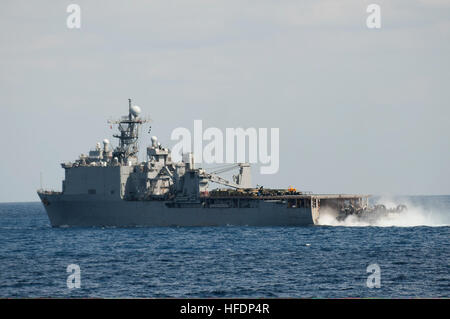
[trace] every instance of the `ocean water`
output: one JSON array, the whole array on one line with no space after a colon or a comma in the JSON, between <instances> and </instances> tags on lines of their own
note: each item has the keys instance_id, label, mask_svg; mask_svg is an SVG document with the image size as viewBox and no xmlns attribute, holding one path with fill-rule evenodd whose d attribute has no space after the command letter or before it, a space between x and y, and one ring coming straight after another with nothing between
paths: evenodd
<instances>
[{"instance_id":1,"label":"ocean water","mask_svg":"<svg viewBox=\"0 0 450 319\"><path fill-rule=\"evenodd\" d=\"M365 297L399 298L422 297L450 297L450 196L426 196L376 200L386 204L407 203L409 210L405 214L380 221L371 226L354 220L338 223L330 219L321 220L322 226L300 227L203 227L179 228L51 228L41 203L0 203L0 297L245 297L299 297L328 298ZM67 284L67 267L70 263L80 266L80 288L68 289ZM379 265L380 288L369 288L367 267L373 264Z\"/></svg>"}]
</instances>

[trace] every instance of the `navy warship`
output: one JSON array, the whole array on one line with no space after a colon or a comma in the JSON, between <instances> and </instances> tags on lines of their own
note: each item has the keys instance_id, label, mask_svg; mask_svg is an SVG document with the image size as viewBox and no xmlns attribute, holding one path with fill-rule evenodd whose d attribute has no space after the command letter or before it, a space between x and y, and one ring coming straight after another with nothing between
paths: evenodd
<instances>
[{"instance_id":1,"label":"navy warship","mask_svg":"<svg viewBox=\"0 0 450 319\"><path fill-rule=\"evenodd\" d=\"M151 136L151 144L146 148L147 160L142 162L138 161L140 127L149 120L140 117L141 110L129 100L128 115L107 122L118 127L118 133L113 136L118 139L118 146L113 148L109 140L105 139L87 154L81 154L77 160L60 164L65 172L65 178L62 182L62 191L45 190L41 188L37 192L44 206L53 227L75 226L84 227L190 226L304 226L318 224L321 211L335 210L337 220L343 220L350 215L368 218L380 215L380 209L376 207L369 207L368 199L370 195L318 194L299 191L292 187L285 189L273 189L261 187L252 187L250 165L246 163L237 163L231 166L238 171L231 181L222 177L216 172L209 172L204 169L195 167L193 153L183 154L181 163L172 161L171 151L159 143L157 137ZM219 184L223 188L209 189L210 183ZM403 205L395 211L404 209Z\"/></svg>"}]
</instances>

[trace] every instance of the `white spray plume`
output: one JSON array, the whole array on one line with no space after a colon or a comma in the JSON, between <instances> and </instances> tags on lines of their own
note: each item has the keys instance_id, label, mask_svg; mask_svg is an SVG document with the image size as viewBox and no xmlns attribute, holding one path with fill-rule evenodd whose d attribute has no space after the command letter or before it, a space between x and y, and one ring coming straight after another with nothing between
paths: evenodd
<instances>
[{"instance_id":1,"label":"white spray plume","mask_svg":"<svg viewBox=\"0 0 450 319\"><path fill-rule=\"evenodd\" d=\"M390 198L381 198L376 201L376 204L382 204L386 206L386 208L394 208L401 204L406 204L408 210L398 213L390 213L373 221L362 220L355 216L350 215L344 220L340 221L336 219L337 213L336 211L329 209L321 209L318 221L318 225L357 227L371 226L386 227L403 227L426 226L434 227L443 226L450 226L450 212L436 209L421 207L405 200L397 201Z\"/></svg>"}]
</instances>

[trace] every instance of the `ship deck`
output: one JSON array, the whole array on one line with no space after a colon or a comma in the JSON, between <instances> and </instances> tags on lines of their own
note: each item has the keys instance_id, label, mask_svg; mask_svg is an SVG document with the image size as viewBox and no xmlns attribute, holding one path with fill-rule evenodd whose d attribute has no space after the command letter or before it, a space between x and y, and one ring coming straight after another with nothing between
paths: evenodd
<instances>
[{"instance_id":1,"label":"ship deck","mask_svg":"<svg viewBox=\"0 0 450 319\"><path fill-rule=\"evenodd\" d=\"M235 196L231 195L227 196L219 195L207 196L203 196L200 198L223 199L228 199L232 198L237 199L244 199L267 200L272 200L295 199L340 199L344 200L359 199L363 198L365 199L371 197L371 195L365 194L299 194L297 195L263 195L257 196L241 195Z\"/></svg>"}]
</instances>

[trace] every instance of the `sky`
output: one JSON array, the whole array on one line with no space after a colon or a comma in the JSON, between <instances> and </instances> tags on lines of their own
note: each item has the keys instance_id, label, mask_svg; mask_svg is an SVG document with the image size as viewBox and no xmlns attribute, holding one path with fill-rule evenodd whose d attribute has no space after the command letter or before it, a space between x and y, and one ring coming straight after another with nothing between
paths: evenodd
<instances>
[{"instance_id":1,"label":"sky","mask_svg":"<svg viewBox=\"0 0 450 319\"><path fill-rule=\"evenodd\" d=\"M359 193L385 195L450 194L450 0L381 0L247 1L243 0L141 1L31 1L5 0L0 2L0 115L4 132L0 142L0 202L37 201L36 191L42 181L44 188L60 190L64 172L59 163L75 160L105 138L113 139L106 119L126 114L130 97L152 121L152 135L157 135L163 145L171 147L170 133L177 127L193 128L194 120L202 119L204 127L231 128L280 128L280 168L277 174L262 175L253 167L253 183L278 188L293 186L300 190L322 193ZM367 5L377 3L381 9L381 29L370 29L366 27ZM67 5L77 3L81 9L81 29L67 29ZM144 133L141 145L150 144L150 135Z\"/></svg>"}]
</instances>

